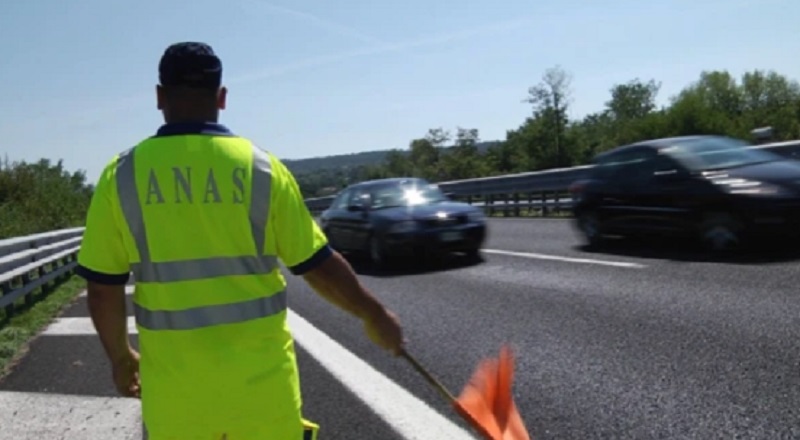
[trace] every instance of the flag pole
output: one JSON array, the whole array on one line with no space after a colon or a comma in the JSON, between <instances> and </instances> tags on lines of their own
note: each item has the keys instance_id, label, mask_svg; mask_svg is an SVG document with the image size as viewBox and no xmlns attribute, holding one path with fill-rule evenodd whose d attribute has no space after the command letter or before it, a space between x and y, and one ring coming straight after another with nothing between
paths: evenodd
<instances>
[{"instance_id":1,"label":"flag pole","mask_svg":"<svg viewBox=\"0 0 800 440\"><path fill-rule=\"evenodd\" d=\"M487 440L496 440L479 421L470 415L468 411L461 406L456 398L449 392L445 386L441 383L430 373L412 356L406 350L402 350L400 354L405 359L447 400L454 409L468 424L473 430Z\"/></svg>"},{"instance_id":2,"label":"flag pole","mask_svg":"<svg viewBox=\"0 0 800 440\"><path fill-rule=\"evenodd\" d=\"M408 360L417 371L425 377L427 381L435 387L451 404L455 405L456 399L447 389L443 384L442 384L431 374L412 356L405 350L402 350L401 356Z\"/></svg>"}]
</instances>

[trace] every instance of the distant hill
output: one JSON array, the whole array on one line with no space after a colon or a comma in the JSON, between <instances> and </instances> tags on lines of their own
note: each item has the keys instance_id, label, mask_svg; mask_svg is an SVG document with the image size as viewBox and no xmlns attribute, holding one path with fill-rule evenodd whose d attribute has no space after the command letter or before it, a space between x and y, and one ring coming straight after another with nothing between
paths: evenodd
<instances>
[{"instance_id":1,"label":"distant hill","mask_svg":"<svg viewBox=\"0 0 800 440\"><path fill-rule=\"evenodd\" d=\"M357 153L345 154L303 159L284 159L283 162L288 167L291 172L296 174L312 172L325 169L333 169L371 165L375 165L383 163L386 156L391 150L377 150Z\"/></svg>"},{"instance_id":2,"label":"distant hill","mask_svg":"<svg viewBox=\"0 0 800 440\"><path fill-rule=\"evenodd\" d=\"M393 150L375 150L364 152L336 155L303 159L284 159L283 161L292 173L301 174L322 170L329 170L347 168L354 168L362 166L374 165L378 165L383 163L387 154ZM484 153L493 145L499 143L499 141L487 141L476 144L479 152ZM409 149L402 149L401 153L407 153Z\"/></svg>"}]
</instances>

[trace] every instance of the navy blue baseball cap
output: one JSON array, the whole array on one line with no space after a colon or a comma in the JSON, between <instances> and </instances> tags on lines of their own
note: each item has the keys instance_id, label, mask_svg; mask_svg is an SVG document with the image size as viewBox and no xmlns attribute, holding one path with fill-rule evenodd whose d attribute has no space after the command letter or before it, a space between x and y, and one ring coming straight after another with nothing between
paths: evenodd
<instances>
[{"instance_id":1,"label":"navy blue baseball cap","mask_svg":"<svg viewBox=\"0 0 800 440\"><path fill-rule=\"evenodd\" d=\"M194 88L215 89L221 85L222 69L222 63L209 45L201 42L181 42L170 45L162 55L159 65L159 81L162 86L185 86Z\"/></svg>"}]
</instances>

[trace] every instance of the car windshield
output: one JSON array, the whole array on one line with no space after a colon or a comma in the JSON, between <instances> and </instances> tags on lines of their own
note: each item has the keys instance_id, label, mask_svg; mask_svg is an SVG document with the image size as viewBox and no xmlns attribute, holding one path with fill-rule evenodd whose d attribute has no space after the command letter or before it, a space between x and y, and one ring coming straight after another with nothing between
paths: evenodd
<instances>
[{"instance_id":1,"label":"car windshield","mask_svg":"<svg viewBox=\"0 0 800 440\"><path fill-rule=\"evenodd\" d=\"M718 138L706 138L679 142L675 146L664 149L664 153L678 161L693 171L706 171L726 169L781 160L781 157L763 150L748 148L751 144L741 140L730 138L720 137Z\"/></svg>"},{"instance_id":2,"label":"car windshield","mask_svg":"<svg viewBox=\"0 0 800 440\"><path fill-rule=\"evenodd\" d=\"M415 183L393 184L379 187L371 191L371 209L378 209L391 207L421 205L439 202L447 199L446 197L437 186L424 182L417 182Z\"/></svg>"}]
</instances>

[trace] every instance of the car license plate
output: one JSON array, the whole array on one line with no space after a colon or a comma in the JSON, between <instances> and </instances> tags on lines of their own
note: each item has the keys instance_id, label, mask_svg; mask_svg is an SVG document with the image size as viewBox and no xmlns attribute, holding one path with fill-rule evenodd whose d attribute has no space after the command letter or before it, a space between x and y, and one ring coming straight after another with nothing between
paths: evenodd
<instances>
[{"instance_id":1,"label":"car license plate","mask_svg":"<svg viewBox=\"0 0 800 440\"><path fill-rule=\"evenodd\" d=\"M443 241L457 241L462 239L463 235L461 231L447 231L440 234L440 239Z\"/></svg>"}]
</instances>

